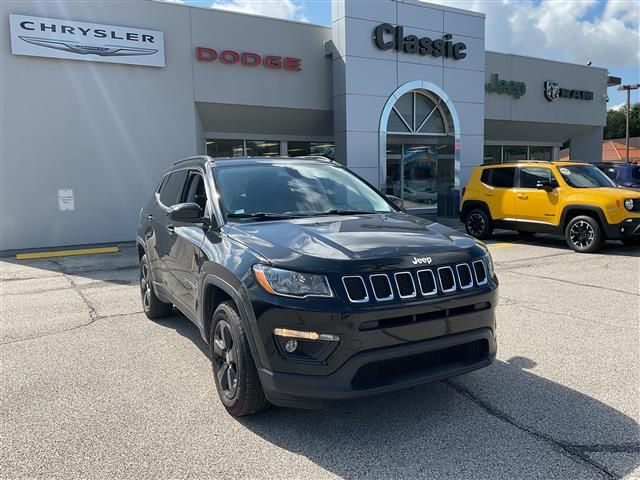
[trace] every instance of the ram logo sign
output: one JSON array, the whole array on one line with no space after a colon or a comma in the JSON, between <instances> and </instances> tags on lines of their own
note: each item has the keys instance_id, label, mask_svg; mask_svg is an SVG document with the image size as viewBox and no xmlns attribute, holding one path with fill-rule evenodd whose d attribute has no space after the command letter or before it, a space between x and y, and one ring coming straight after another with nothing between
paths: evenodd
<instances>
[{"instance_id":1,"label":"ram logo sign","mask_svg":"<svg viewBox=\"0 0 640 480\"><path fill-rule=\"evenodd\" d=\"M163 32L128 27L98 24L50 18L19 15L10 15L11 46L13 55L22 55L138 65L161 67L165 67L164 44Z\"/></svg>"}]
</instances>

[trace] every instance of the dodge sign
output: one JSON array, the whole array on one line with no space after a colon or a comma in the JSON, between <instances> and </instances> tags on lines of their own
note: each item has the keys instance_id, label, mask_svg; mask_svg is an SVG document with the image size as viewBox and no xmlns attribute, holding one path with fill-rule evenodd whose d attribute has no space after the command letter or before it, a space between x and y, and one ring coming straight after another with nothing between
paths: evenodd
<instances>
[{"instance_id":1,"label":"dodge sign","mask_svg":"<svg viewBox=\"0 0 640 480\"><path fill-rule=\"evenodd\" d=\"M164 40L162 32L129 27L98 24L69 20L19 15L10 15L11 46L12 54L45 57L161 67L165 67Z\"/></svg>"}]
</instances>

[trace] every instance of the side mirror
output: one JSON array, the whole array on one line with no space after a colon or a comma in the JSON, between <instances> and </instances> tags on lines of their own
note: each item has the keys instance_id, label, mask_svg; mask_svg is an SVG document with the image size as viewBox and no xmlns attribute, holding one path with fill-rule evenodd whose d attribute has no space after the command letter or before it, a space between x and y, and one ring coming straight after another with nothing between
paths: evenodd
<instances>
[{"instance_id":1,"label":"side mirror","mask_svg":"<svg viewBox=\"0 0 640 480\"><path fill-rule=\"evenodd\" d=\"M203 223L208 225L210 222L204 218L202 209L197 203L180 203L170 208L167 214L169 220L184 223Z\"/></svg>"},{"instance_id":2,"label":"side mirror","mask_svg":"<svg viewBox=\"0 0 640 480\"><path fill-rule=\"evenodd\" d=\"M403 212L405 211L402 200L399 197L391 195L385 195L386 198Z\"/></svg>"},{"instance_id":3,"label":"side mirror","mask_svg":"<svg viewBox=\"0 0 640 480\"><path fill-rule=\"evenodd\" d=\"M551 181L547 180L538 180L536 186L537 189L542 189L546 191L552 191L554 187Z\"/></svg>"}]
</instances>

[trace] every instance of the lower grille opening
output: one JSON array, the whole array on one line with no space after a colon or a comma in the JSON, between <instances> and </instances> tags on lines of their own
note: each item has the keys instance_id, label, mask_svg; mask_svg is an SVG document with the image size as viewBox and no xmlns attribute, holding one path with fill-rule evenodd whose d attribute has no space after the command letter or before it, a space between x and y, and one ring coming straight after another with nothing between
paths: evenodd
<instances>
[{"instance_id":1,"label":"lower grille opening","mask_svg":"<svg viewBox=\"0 0 640 480\"><path fill-rule=\"evenodd\" d=\"M487 340L479 340L465 344L458 345L438 350L412 355L405 357L375 362L362 366L357 372L352 381L352 386L359 389L375 387L393 383L415 374L427 372L448 365L459 364L460 366L471 365L487 358L489 347Z\"/></svg>"}]
</instances>

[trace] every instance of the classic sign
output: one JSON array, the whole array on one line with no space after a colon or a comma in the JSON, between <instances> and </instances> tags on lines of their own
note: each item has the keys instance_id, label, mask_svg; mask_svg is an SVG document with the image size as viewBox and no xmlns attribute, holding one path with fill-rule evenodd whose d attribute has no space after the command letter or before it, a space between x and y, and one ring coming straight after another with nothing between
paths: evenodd
<instances>
[{"instance_id":1,"label":"classic sign","mask_svg":"<svg viewBox=\"0 0 640 480\"><path fill-rule=\"evenodd\" d=\"M427 37L420 38L415 35L410 35L404 36L404 27L384 23L379 25L374 29L373 36L374 43L376 47L382 50L389 50L394 49L409 54L417 54L423 56L430 55L434 57L440 57L451 58L457 60L465 58L467 54L465 51L467 47L465 43L460 42L454 43L452 40L452 34L448 33L443 35L442 39L437 39L433 40Z\"/></svg>"},{"instance_id":2,"label":"classic sign","mask_svg":"<svg viewBox=\"0 0 640 480\"><path fill-rule=\"evenodd\" d=\"M164 42L163 32L129 27L98 24L69 20L11 14L10 19L11 46L13 55L21 55L101 62L116 63L161 67L165 67Z\"/></svg>"}]
</instances>

